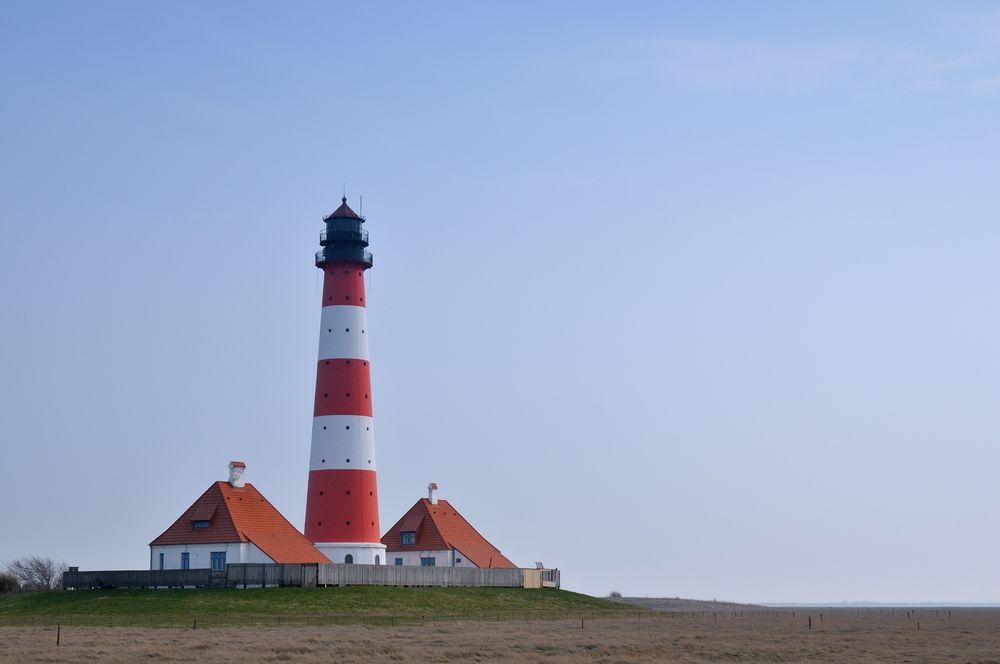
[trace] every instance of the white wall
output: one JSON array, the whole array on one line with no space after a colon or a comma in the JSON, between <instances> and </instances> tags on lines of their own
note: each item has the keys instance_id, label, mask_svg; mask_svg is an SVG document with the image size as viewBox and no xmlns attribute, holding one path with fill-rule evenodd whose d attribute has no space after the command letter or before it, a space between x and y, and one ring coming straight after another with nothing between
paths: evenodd
<instances>
[{"instance_id":1,"label":"white wall","mask_svg":"<svg viewBox=\"0 0 1000 664\"><path fill-rule=\"evenodd\" d=\"M467 559L460 551L454 550L428 550L424 551L387 552L387 564L394 565L396 558L403 558L403 565L420 566L422 557L435 557L435 566L474 567L477 566Z\"/></svg>"},{"instance_id":2,"label":"white wall","mask_svg":"<svg viewBox=\"0 0 1000 664\"><path fill-rule=\"evenodd\" d=\"M354 543L314 543L315 547L333 563L344 563L346 554L352 555L354 564L376 564L375 557L378 556L378 564L386 565L386 554L384 545L380 544Z\"/></svg>"},{"instance_id":3,"label":"white wall","mask_svg":"<svg viewBox=\"0 0 1000 664\"><path fill-rule=\"evenodd\" d=\"M246 543L228 543L151 546L150 566L151 570L159 569L159 554L164 552L164 569L181 569L181 553L187 551L190 555L190 569L202 569L211 568L211 552L226 551L226 564L239 563L270 563L275 562L251 542Z\"/></svg>"}]
</instances>

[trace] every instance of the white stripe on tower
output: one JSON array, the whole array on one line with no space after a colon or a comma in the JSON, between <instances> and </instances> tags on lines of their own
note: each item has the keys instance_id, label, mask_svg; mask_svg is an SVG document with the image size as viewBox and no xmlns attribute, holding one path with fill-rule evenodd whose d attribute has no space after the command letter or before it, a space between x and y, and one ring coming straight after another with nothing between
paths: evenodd
<instances>
[{"instance_id":1,"label":"white stripe on tower","mask_svg":"<svg viewBox=\"0 0 1000 664\"><path fill-rule=\"evenodd\" d=\"M337 469L375 471L374 438L373 418L365 416L345 415L315 416L313 426L310 471Z\"/></svg>"},{"instance_id":2,"label":"white stripe on tower","mask_svg":"<svg viewBox=\"0 0 1000 664\"><path fill-rule=\"evenodd\" d=\"M323 307L322 311L319 348L319 359L346 358L368 360L367 325L366 308L362 306L337 305Z\"/></svg>"}]
</instances>

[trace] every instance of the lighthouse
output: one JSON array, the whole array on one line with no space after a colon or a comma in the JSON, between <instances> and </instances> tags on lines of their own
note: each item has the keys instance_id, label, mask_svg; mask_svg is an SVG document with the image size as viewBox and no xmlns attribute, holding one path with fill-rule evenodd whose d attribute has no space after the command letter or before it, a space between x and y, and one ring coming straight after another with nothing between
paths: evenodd
<instances>
[{"instance_id":1,"label":"lighthouse","mask_svg":"<svg viewBox=\"0 0 1000 664\"><path fill-rule=\"evenodd\" d=\"M368 233L362 226L365 220L352 210L344 197L339 208L325 218L325 228L320 235L321 250L316 254L315 265L323 271L322 307L305 528L305 536L334 563L385 564L385 547L380 540L372 400L364 276L374 261L368 249Z\"/></svg>"}]
</instances>

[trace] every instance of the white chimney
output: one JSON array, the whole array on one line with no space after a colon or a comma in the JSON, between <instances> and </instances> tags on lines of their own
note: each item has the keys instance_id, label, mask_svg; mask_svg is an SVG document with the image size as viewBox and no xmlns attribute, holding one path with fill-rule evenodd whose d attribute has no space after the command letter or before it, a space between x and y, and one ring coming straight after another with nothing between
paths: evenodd
<instances>
[{"instance_id":1,"label":"white chimney","mask_svg":"<svg viewBox=\"0 0 1000 664\"><path fill-rule=\"evenodd\" d=\"M438 488L437 484L432 482L428 486L428 498L429 502L433 505L437 505L437 500L436 493Z\"/></svg>"},{"instance_id":2,"label":"white chimney","mask_svg":"<svg viewBox=\"0 0 1000 664\"><path fill-rule=\"evenodd\" d=\"M245 479L244 479L246 464L240 461L231 461L228 466L229 470L229 484L235 488L243 488L245 484Z\"/></svg>"}]
</instances>

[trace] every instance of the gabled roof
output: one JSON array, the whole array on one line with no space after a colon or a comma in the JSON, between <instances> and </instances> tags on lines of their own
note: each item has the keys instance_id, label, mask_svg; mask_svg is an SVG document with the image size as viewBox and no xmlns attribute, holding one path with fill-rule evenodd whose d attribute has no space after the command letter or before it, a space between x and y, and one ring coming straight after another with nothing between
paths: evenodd
<instances>
[{"instance_id":1,"label":"gabled roof","mask_svg":"<svg viewBox=\"0 0 1000 664\"><path fill-rule=\"evenodd\" d=\"M447 501L439 499L435 505L423 497L388 531L381 541L387 548L387 552L397 552L454 549L478 567L511 568L517 567L491 544ZM416 543L412 545L401 545L400 532L416 532Z\"/></svg>"},{"instance_id":2,"label":"gabled roof","mask_svg":"<svg viewBox=\"0 0 1000 664\"><path fill-rule=\"evenodd\" d=\"M341 205L333 212L325 217L324 220L332 218L346 218L361 219L347 204L347 199L343 196Z\"/></svg>"},{"instance_id":3,"label":"gabled roof","mask_svg":"<svg viewBox=\"0 0 1000 664\"><path fill-rule=\"evenodd\" d=\"M235 489L228 482L217 481L183 513L179 519L149 545L252 542L276 563L326 563L331 562L322 554L263 497L251 483ZM195 520L209 522L208 527L195 528L193 524Z\"/></svg>"}]
</instances>

